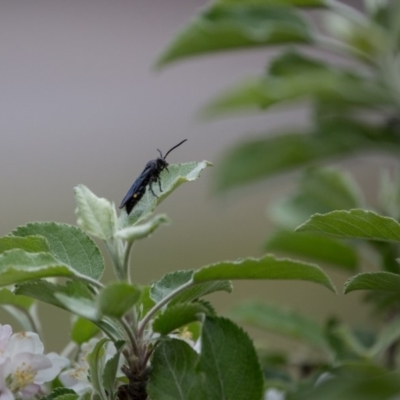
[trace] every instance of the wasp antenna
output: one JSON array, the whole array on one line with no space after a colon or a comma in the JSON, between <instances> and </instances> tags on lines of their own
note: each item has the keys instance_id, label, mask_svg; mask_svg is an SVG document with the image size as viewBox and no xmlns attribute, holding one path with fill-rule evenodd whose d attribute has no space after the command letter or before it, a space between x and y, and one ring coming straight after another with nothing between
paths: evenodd
<instances>
[{"instance_id":1,"label":"wasp antenna","mask_svg":"<svg viewBox=\"0 0 400 400\"><path fill-rule=\"evenodd\" d=\"M173 150L178 147L182 144L188 140L186 139L185 139L173 147L167 152L163 158L166 159L167 155Z\"/></svg>"},{"instance_id":2,"label":"wasp antenna","mask_svg":"<svg viewBox=\"0 0 400 400\"><path fill-rule=\"evenodd\" d=\"M166 158L162 156L162 152L158 149L157 150L159 153L161 157L162 158Z\"/></svg>"}]
</instances>

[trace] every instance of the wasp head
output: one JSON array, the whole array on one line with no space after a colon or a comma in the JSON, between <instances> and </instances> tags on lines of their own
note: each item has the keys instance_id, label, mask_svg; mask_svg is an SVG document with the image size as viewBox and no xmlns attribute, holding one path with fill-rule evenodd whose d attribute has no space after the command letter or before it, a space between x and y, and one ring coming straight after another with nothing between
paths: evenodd
<instances>
[{"instance_id":1,"label":"wasp head","mask_svg":"<svg viewBox=\"0 0 400 400\"><path fill-rule=\"evenodd\" d=\"M185 139L173 147L163 156L161 151L158 149L157 149L160 155L160 157L156 159L157 165L157 170L160 172L166 168L168 172L168 168L167 168L169 164L165 160L168 154L173 150L179 146L186 141L188 140L186 139Z\"/></svg>"},{"instance_id":2,"label":"wasp head","mask_svg":"<svg viewBox=\"0 0 400 400\"><path fill-rule=\"evenodd\" d=\"M164 158L159 157L156 161L157 165L157 170L159 171L161 171L165 169L169 169L167 168L169 164L168 163Z\"/></svg>"}]
</instances>

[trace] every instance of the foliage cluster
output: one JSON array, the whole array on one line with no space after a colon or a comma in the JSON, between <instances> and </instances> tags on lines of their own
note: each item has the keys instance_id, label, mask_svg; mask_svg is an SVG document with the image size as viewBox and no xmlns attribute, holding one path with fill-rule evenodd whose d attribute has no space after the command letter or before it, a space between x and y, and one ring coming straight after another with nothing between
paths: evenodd
<instances>
[{"instance_id":1,"label":"foliage cluster","mask_svg":"<svg viewBox=\"0 0 400 400\"><path fill-rule=\"evenodd\" d=\"M199 13L171 43L158 60L159 68L194 56L209 55L221 51L282 46L282 51L272 58L259 76L250 77L221 93L201 110L204 117L214 117L265 112L304 103L310 107L312 118L308 128L285 126L279 130L245 140L227 151L218 170L217 190L224 191L291 171L298 171L302 173L296 192L269 206L269 214L277 229L264 243L264 250L338 268L350 275L343 289L345 294L357 290L366 290L365 303L381 318L382 330L375 332L361 331L329 317L323 326L298 313L275 305L252 302L237 307L232 313L238 320L300 340L317 350L319 357L301 361L293 375L294 360L292 354L275 354L272 350L259 354L268 387L280 388L282 397L292 399L384 399L399 395L398 376L398 343L400 336L399 248L400 182L397 173L382 172L376 195L378 202L373 206L367 202L355 179L344 170L323 165L341 158L372 152L397 156L400 149L399 133L400 79L400 2L384 0L364 0L358 9L336 0L216 0Z\"/></svg>"},{"instance_id":2,"label":"foliage cluster","mask_svg":"<svg viewBox=\"0 0 400 400\"><path fill-rule=\"evenodd\" d=\"M158 60L158 67L189 57L221 51L264 46L291 45L270 62L265 72L226 91L204 108L204 114L210 116L253 110L267 111L271 106L307 101L313 109L312 128L304 132L285 126L285 131L245 141L229 151L218 169L218 189L225 190L290 170L303 169L298 191L270 209L278 227L274 235L266 240L265 251L292 255L300 260L267 254L263 257L220 262L195 270L173 271L149 286L140 286L131 281L129 258L134 242L147 237L168 221L166 215L152 215L157 205L182 183L195 180L209 163L204 161L171 166L161 174L163 192L156 190L157 198L148 190L129 216L124 210L118 217L113 203L96 196L82 184L76 188L78 227L56 223L32 223L18 228L0 240L0 305L13 312L26 330L37 331L34 309L37 299L75 314L71 330L73 356L93 337L100 338L87 354L89 391L82 392L58 388L46 398L62 400L87 399L207 399L258 400L276 395L289 399L389 399L400 394L397 351L400 334L400 282L398 258L400 235L400 181L383 174L378 207L373 210L368 207L355 181L343 171L317 165L332 159L367 151L399 152L400 66L400 3L381 0L366 0L364 13L336 0L216 0L199 13L172 42ZM369 304L381 314L384 326L380 331L366 334L332 319L323 326L296 312L257 302L244 304L233 311L235 318L301 340L318 351L319 360L308 360L297 367L297 377L292 373L293 361L290 354L257 353L246 333L234 321L218 316L203 296L216 291L232 291L231 281L237 279L293 279L310 281L335 290L327 274L311 261L335 266L350 274L343 291L367 290ZM105 267L99 248L88 235L104 241L111 258L116 280L108 283L99 282ZM332 64L310 48L341 55L350 60L347 66ZM363 272L366 248L375 272ZM109 342L114 344L113 356L109 356L106 349ZM324 23L319 23L309 9L315 9ZM50 278L64 278L56 282Z\"/></svg>"}]
</instances>

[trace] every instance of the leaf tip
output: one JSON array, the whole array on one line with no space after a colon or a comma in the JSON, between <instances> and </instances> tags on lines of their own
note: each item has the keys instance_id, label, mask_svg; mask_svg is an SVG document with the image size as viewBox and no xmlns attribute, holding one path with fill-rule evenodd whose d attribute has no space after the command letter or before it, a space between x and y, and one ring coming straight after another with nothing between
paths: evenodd
<instances>
[{"instance_id":1,"label":"leaf tip","mask_svg":"<svg viewBox=\"0 0 400 400\"><path fill-rule=\"evenodd\" d=\"M349 293L354 290L351 287L351 280L347 280L344 285L343 290L343 294L345 295Z\"/></svg>"},{"instance_id":2,"label":"leaf tip","mask_svg":"<svg viewBox=\"0 0 400 400\"><path fill-rule=\"evenodd\" d=\"M338 293L336 287L330 279L329 280L329 285L326 287L329 289L335 294L337 294Z\"/></svg>"},{"instance_id":3,"label":"leaf tip","mask_svg":"<svg viewBox=\"0 0 400 400\"><path fill-rule=\"evenodd\" d=\"M164 69L169 62L169 58L167 53L164 51L158 56L152 66L153 69L158 72Z\"/></svg>"}]
</instances>

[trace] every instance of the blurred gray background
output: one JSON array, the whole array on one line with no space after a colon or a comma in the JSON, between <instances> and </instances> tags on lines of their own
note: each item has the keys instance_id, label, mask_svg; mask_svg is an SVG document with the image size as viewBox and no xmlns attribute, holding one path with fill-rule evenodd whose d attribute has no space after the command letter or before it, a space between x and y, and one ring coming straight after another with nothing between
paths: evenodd
<instances>
[{"instance_id":1,"label":"blurred gray background","mask_svg":"<svg viewBox=\"0 0 400 400\"><path fill-rule=\"evenodd\" d=\"M157 148L165 151L183 139L189 140L169 156L170 163L207 159L216 165L204 172L200 180L183 186L161 205L159 211L167 213L174 223L162 228L149 239L136 245L132 259L134 282L150 283L171 270L194 268L225 259L262 255L262 242L273 229L266 219L266 204L294 188L298 175L291 175L249 186L220 198L212 193L213 180L222 152L239 139L276 130L282 123L307 126L307 109L276 110L263 114L202 121L195 116L199 108L221 90L249 75L261 73L269 57L278 50L263 50L235 52L193 59L172 65L159 73L152 67L157 56L179 30L205 3L201 1L173 0L140 1L136 0L86 0L74 1L40 0L30 1L0 0L1 97L0 112L1 145L0 150L1 219L0 234L5 235L17 226L31 221L50 220L75 224L73 187L82 182L98 195L119 203L148 160L158 156ZM369 325L365 311L358 308L359 295L335 295L323 288L309 283L267 281L263 282L234 282L234 294L221 294L213 297L219 311L226 312L230 306L248 298L260 298L293 307L320 321L329 313L360 325ZM50 307L41 307L47 351L63 348L68 338L69 314ZM364 182L364 186L372 185L380 159L365 155L345 164ZM341 292L346 276L327 269ZM13 322L15 331L21 328L2 313L0 322ZM113 279L109 271L103 279Z\"/></svg>"}]
</instances>

